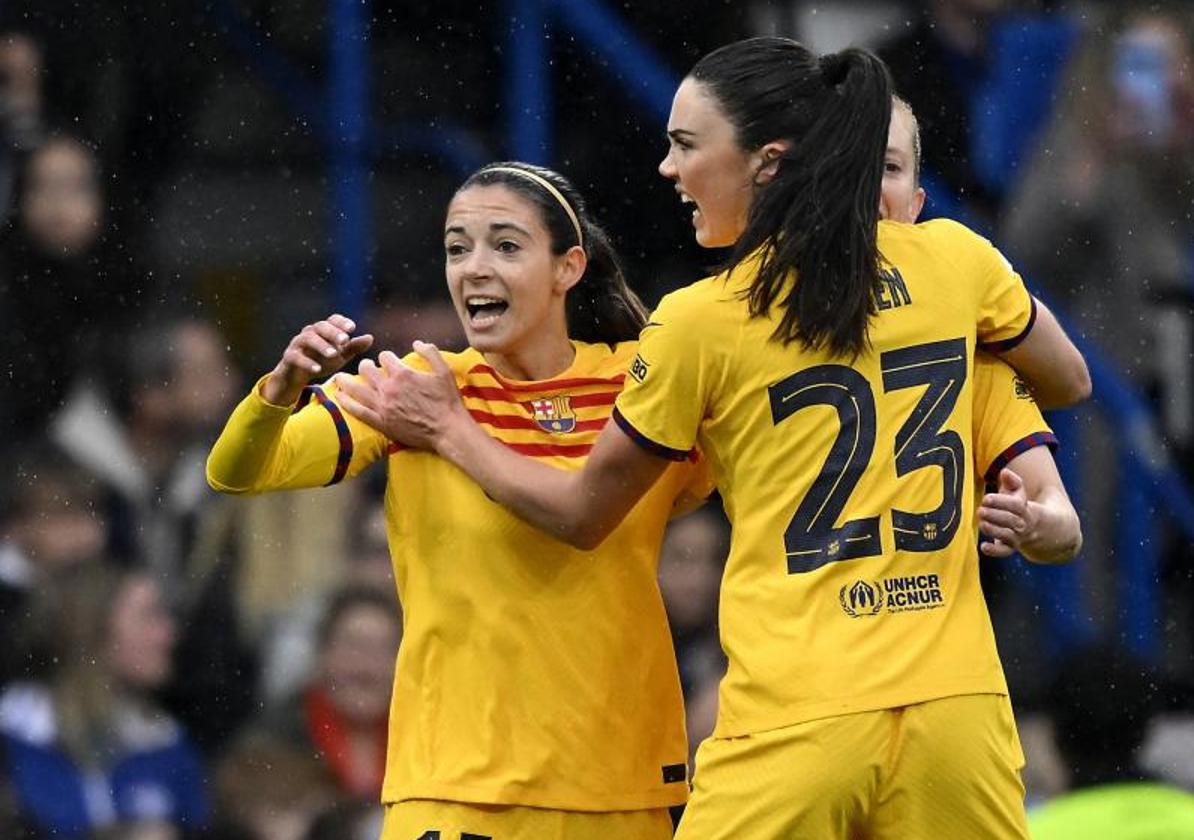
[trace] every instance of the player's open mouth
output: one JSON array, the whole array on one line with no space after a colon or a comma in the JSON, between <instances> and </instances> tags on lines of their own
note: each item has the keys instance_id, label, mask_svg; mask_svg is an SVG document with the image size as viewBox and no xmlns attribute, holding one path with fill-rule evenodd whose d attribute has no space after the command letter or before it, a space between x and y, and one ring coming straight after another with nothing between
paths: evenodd
<instances>
[{"instance_id":1,"label":"player's open mouth","mask_svg":"<svg viewBox=\"0 0 1194 840\"><path fill-rule=\"evenodd\" d=\"M685 193L681 192L679 194L682 204L687 205L692 205L693 208L692 215L694 222L700 213L699 207L693 198Z\"/></svg>"},{"instance_id":2,"label":"player's open mouth","mask_svg":"<svg viewBox=\"0 0 1194 840\"><path fill-rule=\"evenodd\" d=\"M495 297L479 296L471 296L465 300L466 309L469 315L470 324L474 327L484 327L496 322L508 307L508 303Z\"/></svg>"}]
</instances>

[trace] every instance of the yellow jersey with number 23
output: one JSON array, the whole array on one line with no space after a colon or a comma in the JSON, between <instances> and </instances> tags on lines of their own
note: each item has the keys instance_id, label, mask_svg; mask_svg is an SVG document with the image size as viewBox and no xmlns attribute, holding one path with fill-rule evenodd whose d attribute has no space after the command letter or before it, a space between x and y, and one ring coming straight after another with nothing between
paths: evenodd
<instances>
[{"instance_id":1,"label":"yellow jersey with number 23","mask_svg":"<svg viewBox=\"0 0 1194 840\"><path fill-rule=\"evenodd\" d=\"M682 458L696 446L709 461L734 530L721 593L720 633L730 666L722 683L716 736L736 736L820 718L974 693L1007 693L978 579L973 517L971 380L976 346L999 350L1013 345L1030 330L1036 307L1019 276L991 244L956 222L937 220L917 226L881 222L878 242L887 264L866 351L853 360L772 340L776 317L751 317L744 296L758 265L749 259L730 273L699 281L664 298L645 329L613 418L639 444L666 457Z\"/></svg>"}]
</instances>

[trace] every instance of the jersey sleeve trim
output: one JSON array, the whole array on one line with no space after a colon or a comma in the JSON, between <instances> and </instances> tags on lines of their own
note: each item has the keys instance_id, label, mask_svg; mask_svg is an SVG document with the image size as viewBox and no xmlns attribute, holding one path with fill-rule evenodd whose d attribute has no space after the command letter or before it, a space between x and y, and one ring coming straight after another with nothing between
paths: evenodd
<instances>
[{"instance_id":1,"label":"jersey sleeve trim","mask_svg":"<svg viewBox=\"0 0 1194 840\"><path fill-rule=\"evenodd\" d=\"M326 409L330 415L337 432L339 444L339 450L336 467L332 477L325 486L332 486L343 480L351 464L353 453L353 441L350 429L339 406L330 399L319 386L308 386L299 401L299 407L304 406L313 399Z\"/></svg>"},{"instance_id":2,"label":"jersey sleeve trim","mask_svg":"<svg viewBox=\"0 0 1194 840\"><path fill-rule=\"evenodd\" d=\"M689 459L689 452L668 447L658 443L645 436L633 426L615 406L612 413L612 417L616 424L638 445L652 454L673 461L683 461Z\"/></svg>"},{"instance_id":3,"label":"jersey sleeve trim","mask_svg":"<svg viewBox=\"0 0 1194 840\"><path fill-rule=\"evenodd\" d=\"M1050 431L1040 431L1031 434L1015 442L996 457L984 474L984 479L988 485L997 484L1000 471L1017 456L1039 446L1048 446L1051 451L1056 451L1059 445L1058 438Z\"/></svg>"},{"instance_id":4,"label":"jersey sleeve trim","mask_svg":"<svg viewBox=\"0 0 1194 840\"><path fill-rule=\"evenodd\" d=\"M1027 323L1021 332L1015 336L1004 340L981 344L981 348L987 351L995 353L1003 353L1015 347L1025 339L1033 327L1037 316L1037 301L1030 293L1030 313Z\"/></svg>"}]
</instances>

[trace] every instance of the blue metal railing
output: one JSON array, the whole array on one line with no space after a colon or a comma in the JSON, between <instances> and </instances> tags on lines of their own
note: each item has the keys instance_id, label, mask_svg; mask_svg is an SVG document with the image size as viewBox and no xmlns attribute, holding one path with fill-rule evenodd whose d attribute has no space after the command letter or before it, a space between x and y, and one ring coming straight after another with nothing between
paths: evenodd
<instances>
[{"instance_id":1,"label":"blue metal railing","mask_svg":"<svg viewBox=\"0 0 1194 840\"><path fill-rule=\"evenodd\" d=\"M331 250L333 275L336 279L333 307L338 312L359 315L365 299L372 239L368 164L366 147L369 124L369 0L332 0L328 30L330 126L324 137L330 163L331 201Z\"/></svg>"},{"instance_id":2,"label":"blue metal railing","mask_svg":"<svg viewBox=\"0 0 1194 840\"><path fill-rule=\"evenodd\" d=\"M551 161L552 96L551 92L550 30L553 21L585 43L630 99L656 121L666 123L673 93L680 79L647 47L619 17L599 3L588 0L507 0L509 16L506 100L510 150L516 159L542 163Z\"/></svg>"},{"instance_id":3,"label":"blue metal railing","mask_svg":"<svg viewBox=\"0 0 1194 840\"><path fill-rule=\"evenodd\" d=\"M550 35L544 0L508 0L509 18L505 104L507 112L507 128L511 157L516 160L542 164L552 160L553 115L551 106Z\"/></svg>"},{"instance_id":4,"label":"blue metal railing","mask_svg":"<svg viewBox=\"0 0 1194 840\"><path fill-rule=\"evenodd\" d=\"M448 122L432 127L420 124L401 123L378 126L370 118L369 28L370 0L328 0L328 69L326 89L312 82L227 0L211 0L206 8L228 43L279 96L293 116L322 141L329 160L330 247L334 305L338 311L359 318L369 286L371 254L374 246L369 184L369 163L395 150L432 154L458 175L465 176L492 158L490 151L469 131Z\"/></svg>"}]
</instances>

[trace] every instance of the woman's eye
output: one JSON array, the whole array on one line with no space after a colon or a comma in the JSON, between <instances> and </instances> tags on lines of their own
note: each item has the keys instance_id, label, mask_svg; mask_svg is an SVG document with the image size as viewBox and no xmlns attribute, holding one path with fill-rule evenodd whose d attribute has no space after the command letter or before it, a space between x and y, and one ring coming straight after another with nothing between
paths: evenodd
<instances>
[{"instance_id":1,"label":"woman's eye","mask_svg":"<svg viewBox=\"0 0 1194 840\"><path fill-rule=\"evenodd\" d=\"M463 245L458 243L450 243L445 246L445 252L447 256L452 257L458 256L464 253L465 249Z\"/></svg>"},{"instance_id":2,"label":"woman's eye","mask_svg":"<svg viewBox=\"0 0 1194 840\"><path fill-rule=\"evenodd\" d=\"M507 240L497 243L497 250L503 253L510 254L519 250L519 245L513 241Z\"/></svg>"},{"instance_id":3,"label":"woman's eye","mask_svg":"<svg viewBox=\"0 0 1194 840\"><path fill-rule=\"evenodd\" d=\"M898 163L892 162L885 162L885 171L893 174L897 174L901 171L901 167Z\"/></svg>"}]
</instances>

